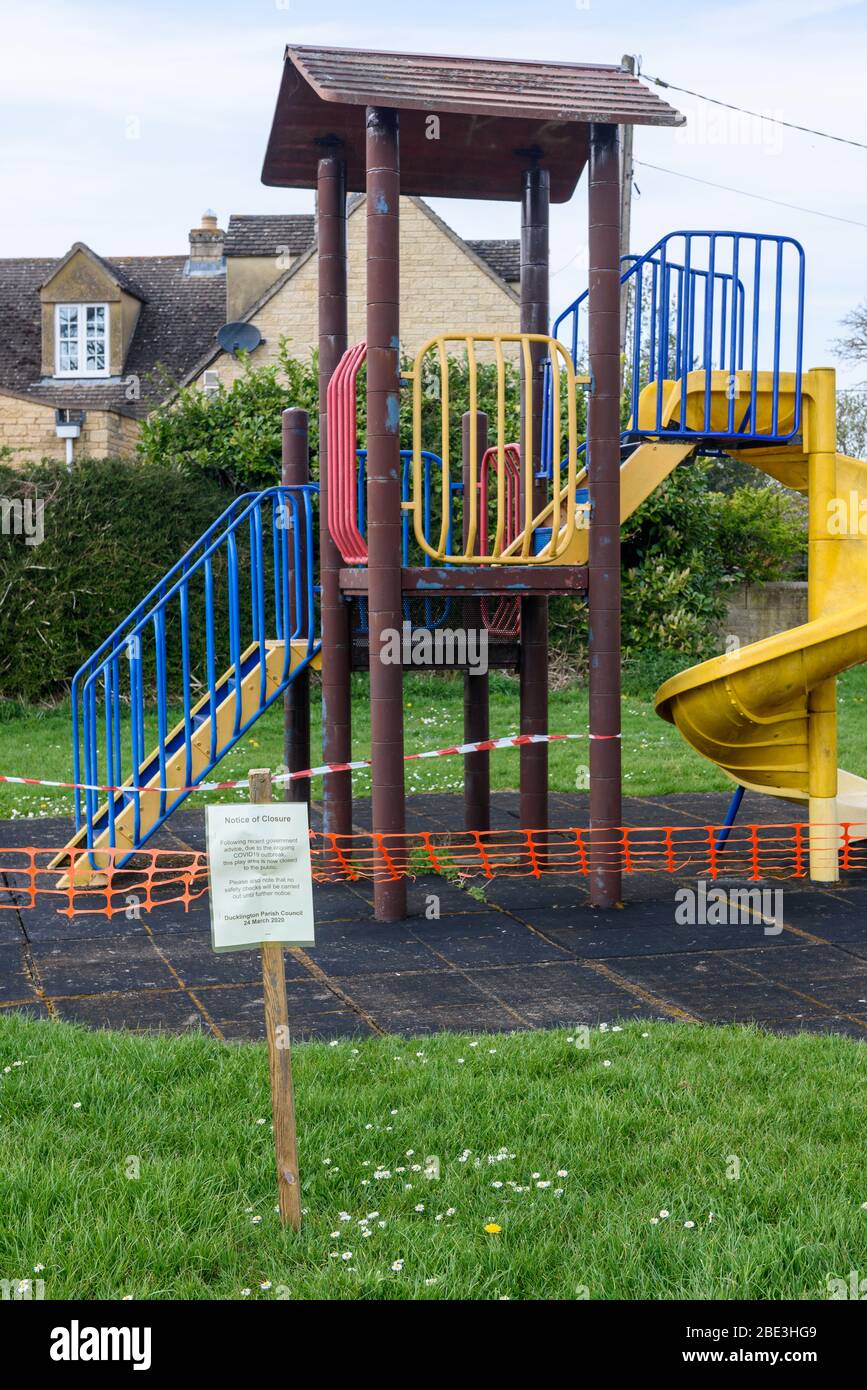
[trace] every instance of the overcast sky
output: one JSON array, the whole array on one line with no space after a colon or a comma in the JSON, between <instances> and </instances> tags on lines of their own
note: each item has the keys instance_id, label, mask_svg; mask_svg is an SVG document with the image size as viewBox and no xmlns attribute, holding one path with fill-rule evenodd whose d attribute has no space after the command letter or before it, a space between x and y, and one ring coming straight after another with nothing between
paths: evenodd
<instances>
[{"instance_id":1,"label":"overcast sky","mask_svg":"<svg viewBox=\"0 0 867 1390\"><path fill-rule=\"evenodd\" d=\"M77 239L106 255L181 252L204 207L214 206L224 226L230 212L310 211L312 194L262 187L259 176L278 87L285 41L434 52L617 63L625 52L641 55L644 72L751 110L867 143L865 57L867 53L867 4L862 0L764 0L716 5L697 0L549 0L545 2L440 0L435 4L390 0L151 0L65 0L0 0L0 95L4 151L0 167L0 256L59 256ZM686 131L636 129L636 160L849 220L833 221L637 165L632 250L642 250L673 228L706 227L785 233L800 239L807 253L807 366L834 362L830 349L842 313L867 296L867 151L753 121L673 91L666 95L690 120ZM569 206L552 209L552 306L561 307L581 288L580 253L587 240L583 181ZM439 213L464 236L515 236L518 230L518 205L435 200ZM862 380L866 373L837 366L846 382Z\"/></svg>"}]
</instances>

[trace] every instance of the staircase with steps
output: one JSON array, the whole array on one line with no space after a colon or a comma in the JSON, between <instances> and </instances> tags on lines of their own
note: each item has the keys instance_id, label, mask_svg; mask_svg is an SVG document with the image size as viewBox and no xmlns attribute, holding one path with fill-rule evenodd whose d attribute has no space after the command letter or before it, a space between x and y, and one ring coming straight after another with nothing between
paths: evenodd
<instances>
[{"instance_id":1,"label":"staircase with steps","mask_svg":"<svg viewBox=\"0 0 867 1390\"><path fill-rule=\"evenodd\" d=\"M319 667L313 563L313 504L318 489L310 486L276 487L237 498L82 666L72 686L74 770L76 834L52 867L73 865L77 886L98 886L110 861L120 868L145 843L305 668ZM70 856L69 850L84 848L91 852Z\"/></svg>"}]
</instances>

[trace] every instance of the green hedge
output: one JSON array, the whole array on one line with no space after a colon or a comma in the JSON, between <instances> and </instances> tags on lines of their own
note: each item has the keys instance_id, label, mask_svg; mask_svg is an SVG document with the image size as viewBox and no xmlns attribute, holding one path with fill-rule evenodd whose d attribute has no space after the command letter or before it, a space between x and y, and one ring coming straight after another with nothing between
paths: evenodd
<instances>
[{"instance_id":1,"label":"green hedge","mask_svg":"<svg viewBox=\"0 0 867 1390\"><path fill-rule=\"evenodd\" d=\"M42 701L63 694L77 668L231 501L232 494L200 474L192 476L175 465L129 460L84 460L70 474L62 464L46 461L23 472L0 464L0 491L6 520L0 540L0 698ZM31 546L23 535L11 534L9 503L27 499L40 499L45 539Z\"/></svg>"}]
</instances>

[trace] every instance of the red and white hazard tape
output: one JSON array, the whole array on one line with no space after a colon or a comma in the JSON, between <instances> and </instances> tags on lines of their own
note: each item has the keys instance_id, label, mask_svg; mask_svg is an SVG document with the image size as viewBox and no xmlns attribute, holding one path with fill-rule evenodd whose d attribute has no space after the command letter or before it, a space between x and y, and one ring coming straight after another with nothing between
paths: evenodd
<instances>
[{"instance_id":1,"label":"red and white hazard tape","mask_svg":"<svg viewBox=\"0 0 867 1390\"><path fill-rule=\"evenodd\" d=\"M157 784L142 786L115 786L58 781L0 774L0 784L9 784L106 793L124 792L145 793L186 793L248 788L249 779L215 782L204 782L191 786L164 786ZM562 733L556 734L517 735L462 744L424 752L404 754L404 761L429 759L537 744L586 739L587 734ZM272 781L277 784L369 768L372 764L372 759L358 759L349 762L324 764L313 768L292 772L282 770L272 774ZM590 738L619 738L619 735L589 735Z\"/></svg>"}]
</instances>

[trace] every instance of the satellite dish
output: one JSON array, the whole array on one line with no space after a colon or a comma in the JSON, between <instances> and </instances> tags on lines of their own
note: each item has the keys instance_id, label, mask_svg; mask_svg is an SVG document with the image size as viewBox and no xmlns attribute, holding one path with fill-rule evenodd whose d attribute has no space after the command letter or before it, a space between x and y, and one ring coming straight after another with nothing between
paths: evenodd
<instances>
[{"instance_id":1,"label":"satellite dish","mask_svg":"<svg viewBox=\"0 0 867 1390\"><path fill-rule=\"evenodd\" d=\"M262 343L263 339L259 330L251 323L238 321L226 323L217 333L217 341L223 350L235 356L239 351L252 352Z\"/></svg>"}]
</instances>

